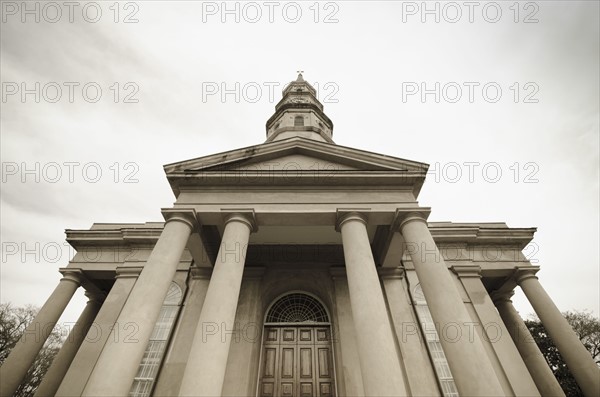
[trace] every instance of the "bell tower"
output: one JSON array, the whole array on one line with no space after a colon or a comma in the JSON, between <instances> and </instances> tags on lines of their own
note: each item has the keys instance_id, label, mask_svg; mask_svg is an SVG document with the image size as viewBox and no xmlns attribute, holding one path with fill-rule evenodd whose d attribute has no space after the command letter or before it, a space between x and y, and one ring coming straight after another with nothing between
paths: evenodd
<instances>
[{"instance_id":1,"label":"bell tower","mask_svg":"<svg viewBox=\"0 0 600 397\"><path fill-rule=\"evenodd\" d=\"M315 88L305 81L300 70L297 79L289 84L283 91L283 97L275 107L275 112L271 118L267 121L266 126L267 142L275 141L297 136L328 143L334 143L332 139L333 125L332 121L327 117L323 111L323 106L316 97L317 94Z\"/></svg>"}]
</instances>

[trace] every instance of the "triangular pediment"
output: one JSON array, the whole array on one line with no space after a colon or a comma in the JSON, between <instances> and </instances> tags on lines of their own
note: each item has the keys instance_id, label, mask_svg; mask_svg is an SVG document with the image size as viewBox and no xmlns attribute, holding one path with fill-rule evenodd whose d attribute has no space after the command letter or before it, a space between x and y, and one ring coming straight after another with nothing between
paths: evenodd
<instances>
[{"instance_id":1,"label":"triangular pediment","mask_svg":"<svg viewBox=\"0 0 600 397\"><path fill-rule=\"evenodd\" d=\"M428 168L426 164L328 143L324 143L300 137L295 137L276 141L170 164L163 166L175 193L185 183L191 183L195 176L204 180L206 186L215 175L224 180L228 174L242 173L255 175L258 179L261 175L270 176L284 175L292 173L309 176L315 174L328 175L333 184L337 178L338 184L349 183L351 178L361 178L365 183L374 182L378 178L402 177L409 178L420 187Z\"/></svg>"},{"instance_id":2,"label":"triangular pediment","mask_svg":"<svg viewBox=\"0 0 600 397\"><path fill-rule=\"evenodd\" d=\"M237 171L235 170L256 172L276 170L337 170L341 171L360 170L361 166L350 162L335 161L339 159L323 158L320 156L315 156L314 153L306 153L305 151L292 149L285 152L272 153L269 155L246 158L236 161L206 168L205 170L215 169Z\"/></svg>"},{"instance_id":3,"label":"triangular pediment","mask_svg":"<svg viewBox=\"0 0 600 397\"><path fill-rule=\"evenodd\" d=\"M302 138L290 138L290 139L243 148L202 157L166 165L164 167L167 174L186 172L240 170L264 171L296 169L310 171L319 169L346 171L420 171L428 169L427 164L374 153L352 148L324 143Z\"/></svg>"}]
</instances>

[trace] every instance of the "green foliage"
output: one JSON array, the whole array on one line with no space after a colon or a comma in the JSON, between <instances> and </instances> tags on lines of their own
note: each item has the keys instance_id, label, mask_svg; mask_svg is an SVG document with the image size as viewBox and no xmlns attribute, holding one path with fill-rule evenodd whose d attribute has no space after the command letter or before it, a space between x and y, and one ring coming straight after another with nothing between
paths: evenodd
<instances>
[{"instance_id":1,"label":"green foliage","mask_svg":"<svg viewBox=\"0 0 600 397\"><path fill-rule=\"evenodd\" d=\"M0 365L4 362L18 341L24 333L27 327L34 319L39 309L30 305L23 307L14 307L9 303L0 304ZM24 380L15 393L13 397L25 397L32 396L41 382L44 376L63 343L65 330L61 327L57 325L53 330L28 372Z\"/></svg>"},{"instance_id":2,"label":"green foliage","mask_svg":"<svg viewBox=\"0 0 600 397\"><path fill-rule=\"evenodd\" d=\"M550 337L542 324L538 318L535 317L530 320L526 320L525 323L565 393L569 397L584 397L582 392ZM600 320L592 315L591 313L578 311L568 311L563 314L595 361L600 365Z\"/></svg>"}]
</instances>

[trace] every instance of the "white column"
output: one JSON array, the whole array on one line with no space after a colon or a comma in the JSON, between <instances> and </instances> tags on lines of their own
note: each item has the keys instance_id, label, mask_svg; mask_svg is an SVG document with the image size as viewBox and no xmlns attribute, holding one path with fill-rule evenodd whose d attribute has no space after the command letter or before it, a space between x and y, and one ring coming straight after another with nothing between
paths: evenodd
<instances>
[{"instance_id":1,"label":"white column","mask_svg":"<svg viewBox=\"0 0 600 397\"><path fill-rule=\"evenodd\" d=\"M471 306L475 312L474 314L483 327L477 330L482 338L482 342L487 349L497 375L507 395L513 394L517 396L539 397L540 393L502 320L499 316L491 298L482 281L482 268L477 265L460 265L452 265L452 270L458 277L470 301Z\"/></svg>"},{"instance_id":2,"label":"white column","mask_svg":"<svg viewBox=\"0 0 600 397\"><path fill-rule=\"evenodd\" d=\"M236 313L236 321L234 334L236 339L230 348L228 361L222 391L222 396L256 396L256 387L255 383L259 377L259 359L261 351L261 340L262 330L260 326L264 319L262 300L259 298L263 292L262 285L262 278L265 268L252 266L244 269L243 279L239 297L240 304Z\"/></svg>"},{"instance_id":3,"label":"white column","mask_svg":"<svg viewBox=\"0 0 600 397\"><path fill-rule=\"evenodd\" d=\"M515 279L531 304L574 377L586 397L600 396L600 369L569 324L543 288L535 274L539 268L535 267L529 269L519 268Z\"/></svg>"},{"instance_id":4,"label":"white column","mask_svg":"<svg viewBox=\"0 0 600 397\"><path fill-rule=\"evenodd\" d=\"M54 291L40 310L21 338L17 343L3 364L0 368L0 396L12 396L17 389L33 363L38 353L43 346L72 297L81 283L81 278L78 272L66 271L63 277Z\"/></svg>"},{"instance_id":5,"label":"white column","mask_svg":"<svg viewBox=\"0 0 600 397\"><path fill-rule=\"evenodd\" d=\"M228 357L241 285L247 248L250 234L254 229L254 221L247 216L242 214L233 214L227 217L221 245L208 288L191 347L180 390L180 396L221 396Z\"/></svg>"},{"instance_id":6,"label":"white column","mask_svg":"<svg viewBox=\"0 0 600 397\"><path fill-rule=\"evenodd\" d=\"M163 230L122 310L84 390L83 395L92 397L107 396L127 396L142 358L166 295L189 237L196 223L194 210L174 209L162 211L167 220Z\"/></svg>"},{"instance_id":7,"label":"white column","mask_svg":"<svg viewBox=\"0 0 600 397\"><path fill-rule=\"evenodd\" d=\"M59 387L73 360L102 304L103 297L85 292L89 299L86 306L77 321L64 343L59 352L53 360L51 365L35 393L35 397L41 397L54 396Z\"/></svg>"},{"instance_id":8,"label":"white column","mask_svg":"<svg viewBox=\"0 0 600 397\"><path fill-rule=\"evenodd\" d=\"M404 276L404 271L398 268L386 268L382 265L378 272L381 276L383 287L392 319L393 327L402 357L406 374L406 380L412 396L435 396L439 394L438 380L435 374L423 335L420 329L414 307L410 302L405 285Z\"/></svg>"},{"instance_id":9,"label":"white column","mask_svg":"<svg viewBox=\"0 0 600 397\"><path fill-rule=\"evenodd\" d=\"M455 282L432 237L424 216L420 213L412 213L407 214L399 225L403 235L431 314L435 323L439 325L441 343L460 395L469 396L503 396L504 392L498 379L481 340L474 328L483 326L472 320L456 287Z\"/></svg>"},{"instance_id":10,"label":"white column","mask_svg":"<svg viewBox=\"0 0 600 397\"><path fill-rule=\"evenodd\" d=\"M514 307L510 299L511 294L494 295L494 302L502 319L522 358L538 390L542 396L553 396L564 397L565 395L549 366L530 333L526 325Z\"/></svg>"},{"instance_id":11,"label":"white column","mask_svg":"<svg viewBox=\"0 0 600 397\"><path fill-rule=\"evenodd\" d=\"M335 319L332 330L333 334L338 336L337 341L339 353L335 355L335 364L337 369L336 378L338 395L344 396L365 397L364 387L362 377L360 365L360 359L356 339L356 332L352 316L352 311L348 287L346 269L342 267L332 267L330 271L333 279L335 292ZM338 369L343 368L343 371Z\"/></svg>"},{"instance_id":12,"label":"white column","mask_svg":"<svg viewBox=\"0 0 600 397\"><path fill-rule=\"evenodd\" d=\"M407 396L403 372L401 368L379 279L372 254L367 231L365 218L357 213L350 213L343 216L338 223L338 227L341 231L352 313L356 332L364 388L366 396Z\"/></svg>"},{"instance_id":13,"label":"white column","mask_svg":"<svg viewBox=\"0 0 600 397\"><path fill-rule=\"evenodd\" d=\"M56 393L56 397L70 397L81 396L99 357L105 345L123 307L141 271L141 267L116 267L116 278L101 308L85 338L62 381Z\"/></svg>"}]
</instances>

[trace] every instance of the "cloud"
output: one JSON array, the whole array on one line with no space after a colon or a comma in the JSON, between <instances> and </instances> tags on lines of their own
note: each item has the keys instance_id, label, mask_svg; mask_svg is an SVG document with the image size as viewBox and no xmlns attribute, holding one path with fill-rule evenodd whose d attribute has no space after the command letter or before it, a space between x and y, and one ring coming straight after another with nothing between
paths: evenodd
<instances>
[{"instance_id":1,"label":"cloud","mask_svg":"<svg viewBox=\"0 0 600 397\"><path fill-rule=\"evenodd\" d=\"M589 308L600 313L597 301L589 303L598 293L598 186L599 30L597 2L539 2L538 23L521 23L529 10L520 9L518 24L509 3L501 3L504 12L499 23L486 22L478 8L473 21L448 22L403 15L402 2L383 2L372 8L367 2L339 2L337 10L320 8L318 18L306 3L299 23L289 23L278 8L271 23L265 19L252 23L203 14L201 2L141 2L135 15L139 23L121 23L129 10L120 9L119 24L105 2L101 21L93 24L79 18L73 23L21 23L18 16L1 25L1 82L25 83L28 88L53 82L63 87L63 95L57 103L12 95L3 103L0 117L2 161L42 169L55 162L67 173L66 161L79 163L74 180L23 182L20 174L10 175L2 185L2 240L11 242L64 241L64 228L88 228L92 222L138 222L161 219L159 208L170 206L174 200L161 165L260 143L265 139L264 123L270 117L284 85L295 77L295 70L304 69L306 79L318 86L321 96L334 93L324 110L334 122L334 140L339 144L429 163L439 171L428 176L419 203L433 208L431 220L474 221L505 221L512 227L538 226L542 282L561 309ZM59 263L2 263L2 299L42 304L58 280L56 269L67 264L67 258ZM223 88L235 91L236 83L240 85L277 83L272 101L266 89L255 103L242 93L222 95ZM403 96L403 82L431 90L440 84L439 101L435 102L435 94ZM498 183L487 182L481 169L494 161L504 172ZM98 163L103 175L98 182L89 182L80 171L87 163ZM97 83L103 95L96 103L87 101L81 89L86 83ZM486 100L481 88L489 82L502 88L502 97L495 103ZM462 180L452 183L442 174L450 162L461 165ZM448 97L453 82L463 89L460 101L451 104ZM466 162L480 162L474 182L468 182ZM65 82L77 82L74 100L69 102ZM478 82L473 102L468 101L468 82ZM205 95L205 83L217 83L218 94ZM523 182L533 169L527 166L535 163L537 183ZM123 181L133 171L138 182L128 184ZM324 23L324 18L333 12L338 23ZM537 103L524 103L524 98L533 92ZM532 310L521 300L518 309L526 313ZM578 276L577 280L566 278L565 269ZM124 103L129 94L138 102Z\"/></svg>"}]
</instances>

